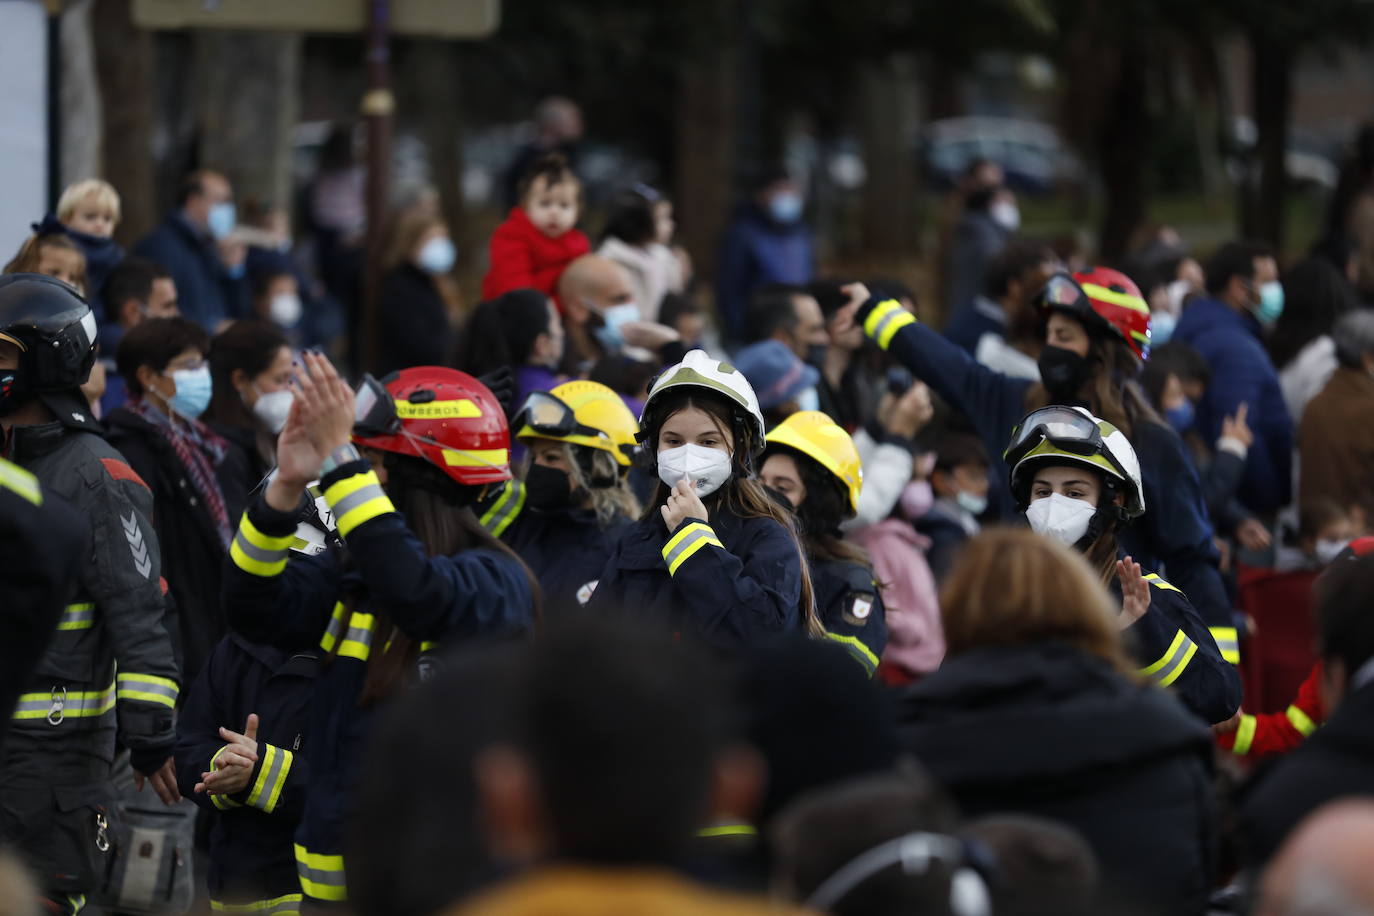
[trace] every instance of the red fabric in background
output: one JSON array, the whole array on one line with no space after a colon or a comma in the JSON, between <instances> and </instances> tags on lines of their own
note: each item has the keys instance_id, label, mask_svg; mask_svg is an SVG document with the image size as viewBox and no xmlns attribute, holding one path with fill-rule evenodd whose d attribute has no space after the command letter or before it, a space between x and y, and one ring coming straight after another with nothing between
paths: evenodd
<instances>
[{"instance_id":1,"label":"red fabric in background","mask_svg":"<svg viewBox=\"0 0 1374 916\"><path fill-rule=\"evenodd\" d=\"M1254 714L1284 711L1316 662L1312 590L1318 571L1278 572L1268 569L1241 566L1237 572L1240 608L1254 620L1255 631L1242 646L1242 671L1245 711Z\"/></svg>"}]
</instances>

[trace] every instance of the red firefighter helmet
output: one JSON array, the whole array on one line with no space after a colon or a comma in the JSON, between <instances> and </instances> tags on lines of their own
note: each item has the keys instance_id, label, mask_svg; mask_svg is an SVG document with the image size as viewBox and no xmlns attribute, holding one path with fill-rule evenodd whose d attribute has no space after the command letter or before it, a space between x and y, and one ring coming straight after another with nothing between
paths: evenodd
<instances>
[{"instance_id":1,"label":"red firefighter helmet","mask_svg":"<svg viewBox=\"0 0 1374 916\"><path fill-rule=\"evenodd\" d=\"M434 465L460 485L481 485L509 480L510 438L505 413L488 388L467 373L442 367L424 366L405 369L388 376L382 383L367 375L357 392L354 434L355 444L420 458Z\"/></svg>"},{"instance_id":2,"label":"red firefighter helmet","mask_svg":"<svg viewBox=\"0 0 1374 916\"><path fill-rule=\"evenodd\" d=\"M1119 337L1139 359L1147 359L1149 351L1150 310L1138 287L1129 277L1119 271L1099 266L1072 274L1060 273L1054 274L1037 297L1037 305L1044 311L1062 311L1078 319L1092 332L1102 332Z\"/></svg>"}]
</instances>

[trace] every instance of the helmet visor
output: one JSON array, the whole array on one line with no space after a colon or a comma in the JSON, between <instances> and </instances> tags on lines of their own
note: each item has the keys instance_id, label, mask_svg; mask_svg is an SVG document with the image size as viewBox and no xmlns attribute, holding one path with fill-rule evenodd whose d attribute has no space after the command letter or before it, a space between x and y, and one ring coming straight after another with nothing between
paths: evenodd
<instances>
[{"instance_id":1,"label":"helmet visor","mask_svg":"<svg viewBox=\"0 0 1374 916\"><path fill-rule=\"evenodd\" d=\"M1050 406L1036 411L1025 417L1014 431L1005 455L1007 461L1014 464L1018 459L1046 439L1061 450L1082 455L1099 454L1103 449L1103 438L1097 423L1090 417L1072 408L1061 406Z\"/></svg>"},{"instance_id":2,"label":"helmet visor","mask_svg":"<svg viewBox=\"0 0 1374 916\"><path fill-rule=\"evenodd\" d=\"M596 437L603 435L600 431L578 423L573 410L557 397L546 392L532 392L516 416L513 425L518 430L531 429L535 435L553 438L563 438L573 435Z\"/></svg>"},{"instance_id":3,"label":"helmet visor","mask_svg":"<svg viewBox=\"0 0 1374 916\"><path fill-rule=\"evenodd\" d=\"M383 384L367 373L355 393L355 417L354 432L362 437L394 435L401 431L401 421L397 414L394 400Z\"/></svg>"},{"instance_id":4,"label":"helmet visor","mask_svg":"<svg viewBox=\"0 0 1374 916\"><path fill-rule=\"evenodd\" d=\"M1050 277L1039 298L1041 307L1055 309L1076 310L1088 308L1086 293L1078 283L1067 273L1058 273Z\"/></svg>"}]
</instances>

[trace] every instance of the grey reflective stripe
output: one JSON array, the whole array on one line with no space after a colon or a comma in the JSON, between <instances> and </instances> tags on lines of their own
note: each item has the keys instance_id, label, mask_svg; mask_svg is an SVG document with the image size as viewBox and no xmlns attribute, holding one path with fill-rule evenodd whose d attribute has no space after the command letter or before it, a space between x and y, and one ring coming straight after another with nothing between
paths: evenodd
<instances>
[{"instance_id":1,"label":"grey reflective stripe","mask_svg":"<svg viewBox=\"0 0 1374 916\"><path fill-rule=\"evenodd\" d=\"M251 805L265 810L274 793L276 782L282 778L282 772L287 761L291 759L288 752L281 748L276 748L272 755L273 759L270 770L264 775L260 774L255 790L251 793L249 801Z\"/></svg>"},{"instance_id":2,"label":"grey reflective stripe","mask_svg":"<svg viewBox=\"0 0 1374 916\"><path fill-rule=\"evenodd\" d=\"M1165 685L1172 684L1189 660L1197 645L1185 635L1182 641L1178 643L1161 668L1147 677L1151 683Z\"/></svg>"},{"instance_id":3,"label":"grey reflective stripe","mask_svg":"<svg viewBox=\"0 0 1374 916\"><path fill-rule=\"evenodd\" d=\"M313 868L304 864L298 857L297 862L298 874L303 881L335 887L345 887L345 873L341 870L328 870Z\"/></svg>"},{"instance_id":4,"label":"grey reflective stripe","mask_svg":"<svg viewBox=\"0 0 1374 916\"><path fill-rule=\"evenodd\" d=\"M235 536L234 543L246 556L255 561L267 564L277 563L286 558L290 550L289 546L278 549L264 549L251 543L240 529Z\"/></svg>"},{"instance_id":5,"label":"grey reflective stripe","mask_svg":"<svg viewBox=\"0 0 1374 916\"><path fill-rule=\"evenodd\" d=\"M94 604L90 603L70 604L65 609L58 625L58 630L72 630L89 628L94 622Z\"/></svg>"},{"instance_id":6,"label":"grey reflective stripe","mask_svg":"<svg viewBox=\"0 0 1374 916\"><path fill-rule=\"evenodd\" d=\"M872 339L877 340L881 339L884 329L901 315L907 313L900 306L888 312L879 322L874 328L870 336Z\"/></svg>"},{"instance_id":7,"label":"grey reflective stripe","mask_svg":"<svg viewBox=\"0 0 1374 916\"><path fill-rule=\"evenodd\" d=\"M1217 638L1214 632L1213 637L1219 650L1223 653L1230 652L1238 652L1239 646L1238 638L1230 637L1225 637Z\"/></svg>"},{"instance_id":8,"label":"grey reflective stripe","mask_svg":"<svg viewBox=\"0 0 1374 916\"><path fill-rule=\"evenodd\" d=\"M665 557L665 561L670 570L671 570L679 557L686 552L696 543L704 539L716 540L714 533L708 528L700 528L693 531L673 548Z\"/></svg>"},{"instance_id":9,"label":"grey reflective stripe","mask_svg":"<svg viewBox=\"0 0 1374 916\"><path fill-rule=\"evenodd\" d=\"M55 687L50 693L32 693L21 695L12 713L12 719L41 719L55 713L61 719L72 717L95 717L112 712L115 704L115 688L112 684L108 689L101 691L68 692L62 687Z\"/></svg>"},{"instance_id":10,"label":"grey reflective stripe","mask_svg":"<svg viewBox=\"0 0 1374 916\"><path fill-rule=\"evenodd\" d=\"M344 497L330 506L336 519L342 519L349 511L370 500L385 496L384 492L379 485L370 484Z\"/></svg>"},{"instance_id":11,"label":"grey reflective stripe","mask_svg":"<svg viewBox=\"0 0 1374 916\"><path fill-rule=\"evenodd\" d=\"M159 680L155 680L135 674L119 674L117 680L117 689L121 697L131 692L139 694L149 694L167 698L174 703L178 696L179 690L174 684L164 684Z\"/></svg>"},{"instance_id":12,"label":"grey reflective stripe","mask_svg":"<svg viewBox=\"0 0 1374 916\"><path fill-rule=\"evenodd\" d=\"M326 649L332 648L337 641L340 634L344 627L344 610L342 604L337 604L327 627L321 643L326 643Z\"/></svg>"}]
</instances>

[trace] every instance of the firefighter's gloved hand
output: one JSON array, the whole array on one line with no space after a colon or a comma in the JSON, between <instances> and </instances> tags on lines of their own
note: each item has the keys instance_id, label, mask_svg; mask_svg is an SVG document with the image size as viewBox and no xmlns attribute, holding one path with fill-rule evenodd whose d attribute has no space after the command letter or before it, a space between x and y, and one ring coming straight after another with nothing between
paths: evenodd
<instances>
[{"instance_id":1,"label":"firefighter's gloved hand","mask_svg":"<svg viewBox=\"0 0 1374 916\"><path fill-rule=\"evenodd\" d=\"M478 377L478 381L489 389L509 419L519 406L512 403L515 392L515 383L514 378L508 366L502 366L497 369Z\"/></svg>"},{"instance_id":2,"label":"firefighter's gloved hand","mask_svg":"<svg viewBox=\"0 0 1374 916\"><path fill-rule=\"evenodd\" d=\"M130 761L134 770L145 776L150 776L158 772L173 752L174 744L170 743L164 746L160 745L140 748L130 748Z\"/></svg>"}]
</instances>

